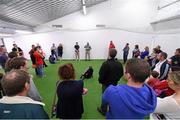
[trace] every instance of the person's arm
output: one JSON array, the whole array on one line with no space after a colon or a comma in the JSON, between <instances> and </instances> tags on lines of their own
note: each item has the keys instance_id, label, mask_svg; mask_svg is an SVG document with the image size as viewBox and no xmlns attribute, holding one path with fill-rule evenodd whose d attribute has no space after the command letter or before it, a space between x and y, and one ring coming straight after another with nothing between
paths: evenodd
<instances>
[{"instance_id":1,"label":"person's arm","mask_svg":"<svg viewBox=\"0 0 180 120\"><path fill-rule=\"evenodd\" d=\"M107 72L107 67L106 63L103 63L99 71L99 78L98 79L99 83L103 83L105 80Z\"/></svg>"}]
</instances>

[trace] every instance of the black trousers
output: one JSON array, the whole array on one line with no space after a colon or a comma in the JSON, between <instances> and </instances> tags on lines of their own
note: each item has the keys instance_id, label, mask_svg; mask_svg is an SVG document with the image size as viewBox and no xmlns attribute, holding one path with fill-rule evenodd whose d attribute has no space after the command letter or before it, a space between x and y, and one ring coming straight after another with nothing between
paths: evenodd
<instances>
[{"instance_id":1,"label":"black trousers","mask_svg":"<svg viewBox=\"0 0 180 120\"><path fill-rule=\"evenodd\" d=\"M123 59L124 63L126 63L128 55L128 53L124 52L123 55Z\"/></svg>"}]
</instances>

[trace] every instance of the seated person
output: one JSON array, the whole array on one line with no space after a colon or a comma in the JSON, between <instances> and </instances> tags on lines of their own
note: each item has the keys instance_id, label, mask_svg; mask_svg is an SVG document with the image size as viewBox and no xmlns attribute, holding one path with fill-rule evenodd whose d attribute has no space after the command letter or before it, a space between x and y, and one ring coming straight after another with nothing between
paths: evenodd
<instances>
[{"instance_id":1,"label":"seated person","mask_svg":"<svg viewBox=\"0 0 180 120\"><path fill-rule=\"evenodd\" d=\"M111 85L106 89L102 97L102 104L106 104L109 106L109 110L106 114L106 118L109 119L144 119L144 117L150 115L150 113L154 112L156 105L157 100L156 96L153 91L148 85L144 84L145 81L150 74L150 67L148 63L144 60L136 58L137 59L130 59L126 62L125 69L125 77L127 80L127 85L119 85L115 86Z\"/></svg>"},{"instance_id":2,"label":"seated person","mask_svg":"<svg viewBox=\"0 0 180 120\"><path fill-rule=\"evenodd\" d=\"M87 89L82 87L84 86L83 80L75 80L75 72L74 68L72 64L66 64L61 66L60 65L58 73L61 80L57 85L57 94L58 98L57 107L57 113L56 117L58 118L65 119L81 119L82 115L83 111L84 113L83 103L83 99L82 95L87 93Z\"/></svg>"},{"instance_id":3,"label":"seated person","mask_svg":"<svg viewBox=\"0 0 180 120\"><path fill-rule=\"evenodd\" d=\"M180 71L173 71L175 72L169 73L168 82L169 87L175 91L175 94L172 95L168 97L162 98L164 99L158 98L157 101L157 105L155 111L156 112L151 115L151 118L156 119L157 119L158 114L163 114L164 119L179 119L180 117L180 93L179 95L180 91Z\"/></svg>"},{"instance_id":4,"label":"seated person","mask_svg":"<svg viewBox=\"0 0 180 120\"><path fill-rule=\"evenodd\" d=\"M168 85L167 81L165 80L160 81L158 78L159 73L157 71L153 71L151 72L152 78L150 78L147 82L148 85L152 87L155 92L157 96L163 98L171 95L174 94L174 90L171 89Z\"/></svg>"},{"instance_id":5,"label":"seated person","mask_svg":"<svg viewBox=\"0 0 180 120\"><path fill-rule=\"evenodd\" d=\"M146 61L149 54L149 47L146 46L144 49L146 49L144 51L140 53L140 58L142 59L146 59Z\"/></svg>"},{"instance_id":6,"label":"seated person","mask_svg":"<svg viewBox=\"0 0 180 120\"><path fill-rule=\"evenodd\" d=\"M163 52L162 52L158 54L158 58L159 62L152 68L152 70L157 71L159 74L158 79L159 77L160 81L162 80L166 80L167 79L170 68L170 65L168 64L167 57L167 53Z\"/></svg>"},{"instance_id":7,"label":"seated person","mask_svg":"<svg viewBox=\"0 0 180 120\"><path fill-rule=\"evenodd\" d=\"M49 63L54 64L56 63L56 58L52 55L50 55L49 59Z\"/></svg>"},{"instance_id":8,"label":"seated person","mask_svg":"<svg viewBox=\"0 0 180 120\"><path fill-rule=\"evenodd\" d=\"M48 117L47 113L43 110L44 103L32 100L31 98L27 97L26 96L30 88L30 77L28 73L26 71L22 70L13 70L9 72L3 77L1 84L2 82L2 85L3 89L7 96L5 96L1 99L0 100L0 119L48 119Z\"/></svg>"},{"instance_id":9,"label":"seated person","mask_svg":"<svg viewBox=\"0 0 180 120\"><path fill-rule=\"evenodd\" d=\"M159 73L156 71L152 71L151 73L151 77L150 78L147 82L147 84L153 88L158 81L159 83L158 75L159 77Z\"/></svg>"},{"instance_id":10,"label":"seated person","mask_svg":"<svg viewBox=\"0 0 180 120\"><path fill-rule=\"evenodd\" d=\"M27 72L28 70L28 63L27 59L26 59L23 57L15 57L11 59L9 63L9 67L8 69L10 70L6 72L8 72L13 69L19 69L23 70ZM27 96L34 100L39 101L43 100L42 99L36 87L32 78L32 75L29 74L31 79L30 80L30 88L27 94Z\"/></svg>"}]
</instances>

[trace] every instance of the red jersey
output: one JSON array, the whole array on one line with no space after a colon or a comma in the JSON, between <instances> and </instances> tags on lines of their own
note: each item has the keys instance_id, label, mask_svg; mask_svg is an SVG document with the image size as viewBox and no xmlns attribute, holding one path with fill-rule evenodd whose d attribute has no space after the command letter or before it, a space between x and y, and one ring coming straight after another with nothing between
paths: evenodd
<instances>
[{"instance_id":1,"label":"red jersey","mask_svg":"<svg viewBox=\"0 0 180 120\"><path fill-rule=\"evenodd\" d=\"M34 54L34 56L36 60L36 65L38 66L39 65L43 65L43 59L39 52L35 51Z\"/></svg>"},{"instance_id":2,"label":"red jersey","mask_svg":"<svg viewBox=\"0 0 180 120\"><path fill-rule=\"evenodd\" d=\"M110 42L109 49L115 48L115 46L112 42L111 44Z\"/></svg>"}]
</instances>

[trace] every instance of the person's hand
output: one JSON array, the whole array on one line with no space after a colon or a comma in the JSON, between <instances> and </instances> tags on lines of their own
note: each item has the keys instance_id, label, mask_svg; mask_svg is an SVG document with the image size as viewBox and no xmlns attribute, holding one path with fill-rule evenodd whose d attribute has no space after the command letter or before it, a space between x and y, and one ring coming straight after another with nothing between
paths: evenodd
<instances>
[{"instance_id":1,"label":"person's hand","mask_svg":"<svg viewBox=\"0 0 180 120\"><path fill-rule=\"evenodd\" d=\"M83 95L86 94L87 94L88 90L87 88L83 88Z\"/></svg>"}]
</instances>

